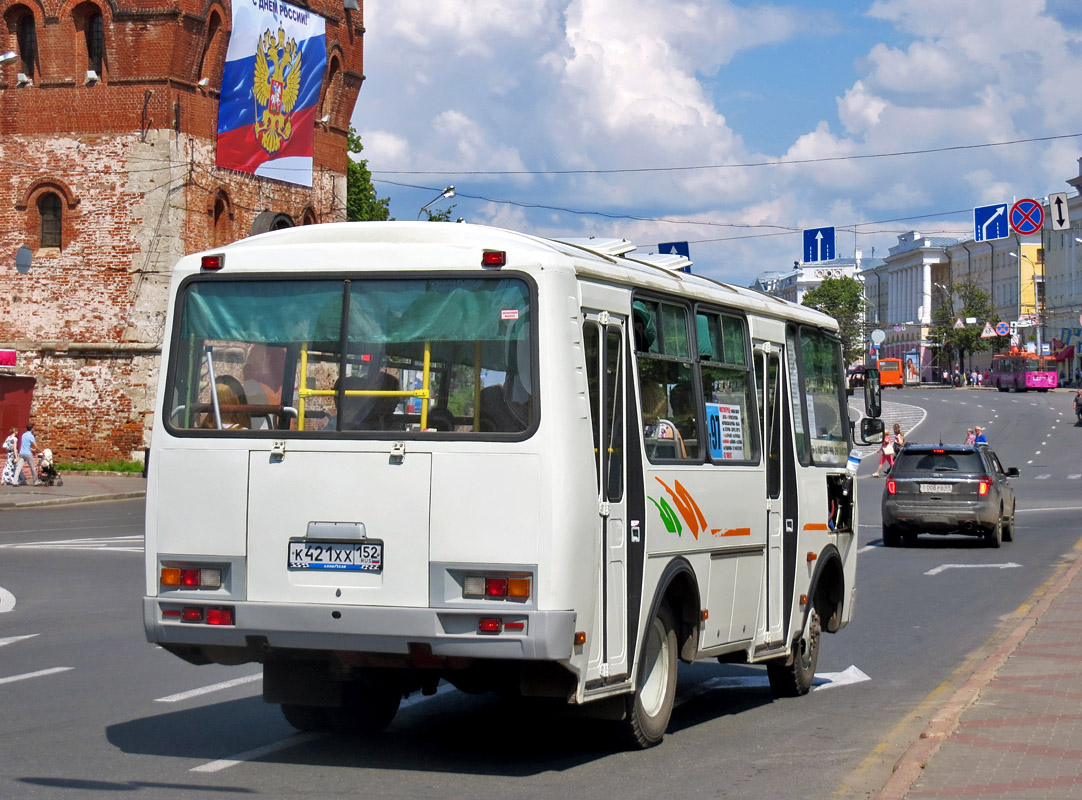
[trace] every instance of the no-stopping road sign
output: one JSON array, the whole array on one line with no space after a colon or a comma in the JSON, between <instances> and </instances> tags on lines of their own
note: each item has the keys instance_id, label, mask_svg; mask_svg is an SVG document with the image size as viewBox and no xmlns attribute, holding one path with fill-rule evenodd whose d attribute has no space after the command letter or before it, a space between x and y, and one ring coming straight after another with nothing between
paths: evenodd
<instances>
[{"instance_id":1,"label":"no-stopping road sign","mask_svg":"<svg viewBox=\"0 0 1082 800\"><path fill-rule=\"evenodd\" d=\"M1010 209L1010 225L1019 235L1027 235L1039 232L1043 226L1044 214L1042 205L1033 199L1026 198L1016 202Z\"/></svg>"}]
</instances>

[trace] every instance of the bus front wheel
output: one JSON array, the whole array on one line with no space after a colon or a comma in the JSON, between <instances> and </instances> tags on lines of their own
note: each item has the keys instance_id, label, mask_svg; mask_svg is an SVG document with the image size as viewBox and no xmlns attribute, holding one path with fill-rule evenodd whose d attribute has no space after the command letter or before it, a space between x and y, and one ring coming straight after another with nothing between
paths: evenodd
<instances>
[{"instance_id":1,"label":"bus front wheel","mask_svg":"<svg viewBox=\"0 0 1082 800\"><path fill-rule=\"evenodd\" d=\"M821 626L817 611L813 607L809 613L804 628L799 639L795 642L792 662L788 664L781 660L767 663L769 683L773 694L777 697L794 697L803 695L808 693L812 685L816 668L821 634Z\"/></svg>"},{"instance_id":2,"label":"bus front wheel","mask_svg":"<svg viewBox=\"0 0 1082 800\"><path fill-rule=\"evenodd\" d=\"M662 604L648 626L644 639L638 686L635 692L627 700L628 707L624 722L630 745L638 749L645 749L660 743L668 726L674 703L677 678L677 655L678 647L673 613L668 604Z\"/></svg>"}]
</instances>

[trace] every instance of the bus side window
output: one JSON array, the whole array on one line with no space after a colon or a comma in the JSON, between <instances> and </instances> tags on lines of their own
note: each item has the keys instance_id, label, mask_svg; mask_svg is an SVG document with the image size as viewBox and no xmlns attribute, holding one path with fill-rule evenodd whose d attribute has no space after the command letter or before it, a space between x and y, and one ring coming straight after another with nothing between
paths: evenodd
<instances>
[{"instance_id":1,"label":"bus side window","mask_svg":"<svg viewBox=\"0 0 1082 800\"><path fill-rule=\"evenodd\" d=\"M660 460L698 460L700 456L698 429L698 403L695 396L686 307L672 303L638 299L633 304L635 320L637 357L644 443L649 458Z\"/></svg>"}]
</instances>

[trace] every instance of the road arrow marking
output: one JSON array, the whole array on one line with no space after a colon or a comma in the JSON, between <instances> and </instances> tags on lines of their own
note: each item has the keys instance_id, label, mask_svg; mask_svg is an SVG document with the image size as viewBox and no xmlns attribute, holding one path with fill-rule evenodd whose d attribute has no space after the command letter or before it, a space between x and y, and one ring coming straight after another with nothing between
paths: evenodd
<instances>
[{"instance_id":1,"label":"road arrow marking","mask_svg":"<svg viewBox=\"0 0 1082 800\"><path fill-rule=\"evenodd\" d=\"M0 613L10 612L15 606L16 600L15 596L10 592L2 587L0 587Z\"/></svg>"},{"instance_id":2,"label":"road arrow marking","mask_svg":"<svg viewBox=\"0 0 1082 800\"><path fill-rule=\"evenodd\" d=\"M815 677L815 681L824 680L825 682L814 687L814 691L832 688L845 685L858 683L871 680L869 676L854 665L852 665L846 669L840 672L832 673L816 673Z\"/></svg>"},{"instance_id":3,"label":"road arrow marking","mask_svg":"<svg viewBox=\"0 0 1082 800\"><path fill-rule=\"evenodd\" d=\"M20 641L38 636L40 634L29 634L27 635L22 635L3 638L0 638L0 646L6 645Z\"/></svg>"},{"instance_id":4,"label":"road arrow marking","mask_svg":"<svg viewBox=\"0 0 1082 800\"><path fill-rule=\"evenodd\" d=\"M924 574L928 576L936 575L949 569L989 568L1004 569L1021 567L1023 565L1013 562L996 564L947 564L941 565L926 572Z\"/></svg>"}]
</instances>

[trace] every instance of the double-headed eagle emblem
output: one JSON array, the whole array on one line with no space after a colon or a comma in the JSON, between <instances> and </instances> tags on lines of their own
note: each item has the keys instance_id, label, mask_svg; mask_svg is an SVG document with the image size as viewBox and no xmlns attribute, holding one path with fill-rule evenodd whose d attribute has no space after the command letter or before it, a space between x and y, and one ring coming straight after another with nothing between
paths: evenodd
<instances>
[{"instance_id":1,"label":"double-headed eagle emblem","mask_svg":"<svg viewBox=\"0 0 1082 800\"><path fill-rule=\"evenodd\" d=\"M253 93L258 111L263 109L255 124L255 133L265 151L272 154L278 152L290 138L293 133L291 115L298 99L301 79L301 55L295 39L286 39L284 28L279 27L277 36L268 28L260 38L256 53L253 84Z\"/></svg>"}]
</instances>

